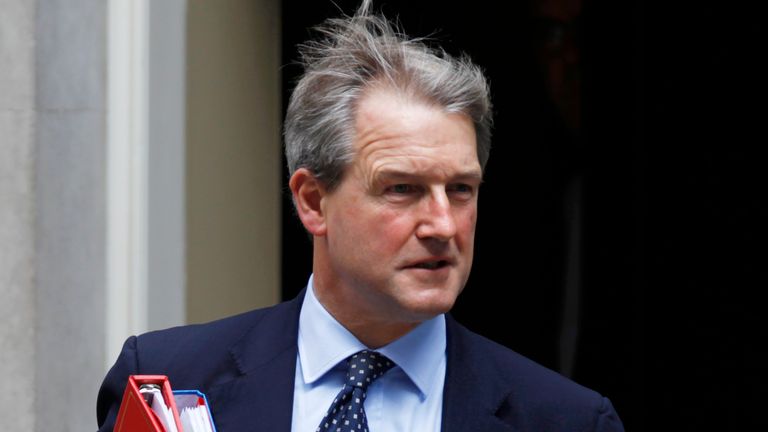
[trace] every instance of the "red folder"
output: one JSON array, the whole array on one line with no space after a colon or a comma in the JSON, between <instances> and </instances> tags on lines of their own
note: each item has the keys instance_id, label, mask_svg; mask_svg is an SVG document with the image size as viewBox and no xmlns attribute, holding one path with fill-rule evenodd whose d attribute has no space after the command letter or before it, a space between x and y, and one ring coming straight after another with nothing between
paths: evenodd
<instances>
[{"instance_id":1,"label":"red folder","mask_svg":"<svg viewBox=\"0 0 768 432\"><path fill-rule=\"evenodd\" d=\"M142 384L154 384L159 385L167 406L171 409L177 429L181 431L182 429L178 411L168 378L162 375L131 375L128 380L115 425L114 432L165 432L164 426L145 400L139 389Z\"/></svg>"}]
</instances>

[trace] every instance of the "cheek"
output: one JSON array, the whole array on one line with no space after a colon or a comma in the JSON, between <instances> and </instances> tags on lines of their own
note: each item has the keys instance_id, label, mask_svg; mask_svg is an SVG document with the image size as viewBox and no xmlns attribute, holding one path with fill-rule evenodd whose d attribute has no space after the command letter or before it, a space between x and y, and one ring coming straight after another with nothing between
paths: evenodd
<instances>
[{"instance_id":1,"label":"cheek","mask_svg":"<svg viewBox=\"0 0 768 432\"><path fill-rule=\"evenodd\" d=\"M474 237L475 228L477 217L477 212L475 207L462 209L456 214L455 219L457 226L458 236L460 236L464 242L471 245Z\"/></svg>"},{"instance_id":2,"label":"cheek","mask_svg":"<svg viewBox=\"0 0 768 432\"><path fill-rule=\"evenodd\" d=\"M344 207L334 216L335 234L336 238L343 238L344 246L350 250L363 251L371 250L381 252L386 252L392 248L392 243L402 230L402 216L375 205L349 205Z\"/></svg>"},{"instance_id":3,"label":"cheek","mask_svg":"<svg viewBox=\"0 0 768 432\"><path fill-rule=\"evenodd\" d=\"M400 232L415 231L415 227L420 217L420 210L417 208L411 208L407 207L403 208L390 208L386 206L381 206L378 212L379 223L391 230Z\"/></svg>"},{"instance_id":4,"label":"cheek","mask_svg":"<svg viewBox=\"0 0 768 432\"><path fill-rule=\"evenodd\" d=\"M364 247L370 249L375 249L375 251L381 253L381 259L386 259L388 255L394 254L403 248L413 234L413 219L408 211L389 209L384 206L378 206L363 217L360 217L356 223L364 230L361 241L366 241L367 243Z\"/></svg>"}]
</instances>

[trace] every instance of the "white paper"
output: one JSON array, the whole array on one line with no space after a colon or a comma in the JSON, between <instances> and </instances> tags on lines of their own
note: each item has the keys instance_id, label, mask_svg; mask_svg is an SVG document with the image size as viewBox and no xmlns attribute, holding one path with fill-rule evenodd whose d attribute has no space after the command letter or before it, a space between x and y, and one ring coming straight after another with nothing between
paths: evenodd
<instances>
[{"instance_id":1,"label":"white paper","mask_svg":"<svg viewBox=\"0 0 768 432\"><path fill-rule=\"evenodd\" d=\"M176 403L180 413L180 418L182 426L184 432L213 432L210 419L208 413L208 408L204 405L198 405L198 395L175 395Z\"/></svg>"},{"instance_id":2,"label":"white paper","mask_svg":"<svg viewBox=\"0 0 768 432\"><path fill-rule=\"evenodd\" d=\"M167 405L164 400L162 393L160 389L153 389L147 393L153 394L151 408L157 415L164 427L166 432L178 432L175 423L172 411Z\"/></svg>"}]
</instances>

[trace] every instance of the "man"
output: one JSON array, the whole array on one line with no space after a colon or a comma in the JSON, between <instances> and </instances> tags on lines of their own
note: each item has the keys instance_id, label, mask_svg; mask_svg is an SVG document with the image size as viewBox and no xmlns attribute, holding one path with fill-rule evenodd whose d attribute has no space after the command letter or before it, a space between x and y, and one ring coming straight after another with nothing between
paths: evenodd
<instances>
[{"instance_id":1,"label":"man","mask_svg":"<svg viewBox=\"0 0 768 432\"><path fill-rule=\"evenodd\" d=\"M130 338L99 392L98 407L100 430L111 430L128 374L167 374L175 388L198 388L207 394L219 432L259 430L292 431L334 430L413 431L622 431L622 425L608 400L462 327L447 314L466 283L472 264L478 193L490 145L491 108L486 80L480 70L467 59L455 59L398 34L384 18L369 14L370 2L365 0L354 17L330 21L321 29L325 39L304 46L305 73L291 97L285 125L286 153L291 173L289 184L299 218L313 239L313 274L305 291L293 301L203 325L177 328Z\"/></svg>"}]
</instances>

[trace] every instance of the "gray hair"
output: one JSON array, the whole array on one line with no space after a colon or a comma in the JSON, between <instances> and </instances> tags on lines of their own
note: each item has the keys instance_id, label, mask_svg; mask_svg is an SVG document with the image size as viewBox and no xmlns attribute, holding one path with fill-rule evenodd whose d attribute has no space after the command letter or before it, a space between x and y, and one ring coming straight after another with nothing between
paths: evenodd
<instances>
[{"instance_id":1,"label":"gray hair","mask_svg":"<svg viewBox=\"0 0 768 432\"><path fill-rule=\"evenodd\" d=\"M291 176L298 168L306 168L330 189L338 185L347 164L353 159L354 124L357 106L365 91L375 85L383 85L419 101L439 107L446 113L466 114L473 122L476 134L478 159L483 170L489 157L491 136L492 112L488 83L481 70L465 54L456 59L441 49L430 48L423 39L409 39L396 24L392 24L382 15L373 15L370 11L370 0L364 0L354 16L328 20L316 29L321 33L322 39L307 42L299 47L304 73L290 97L284 128L286 158Z\"/></svg>"}]
</instances>

